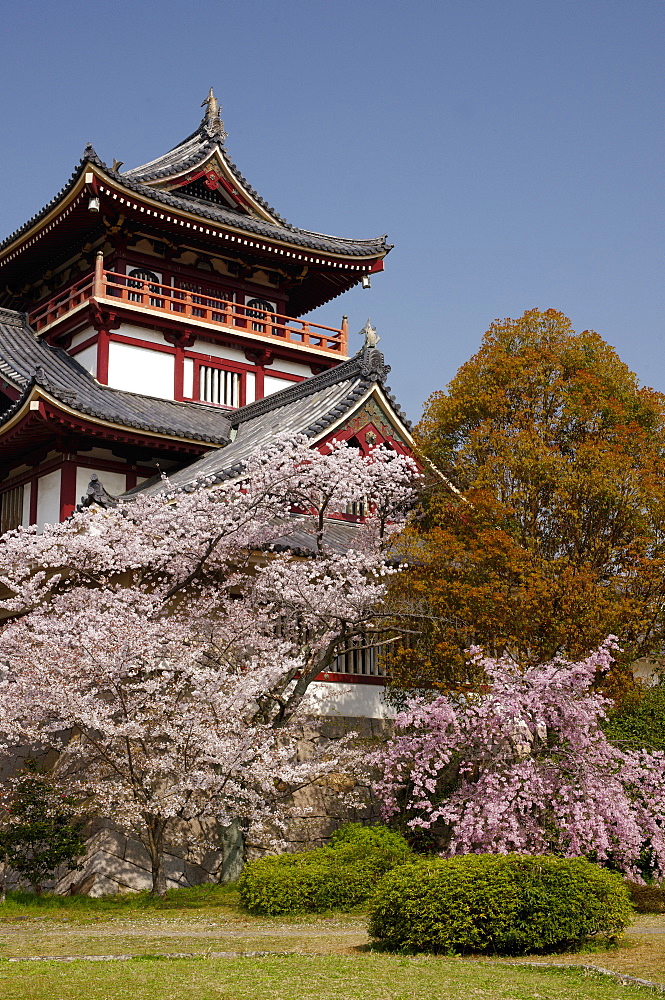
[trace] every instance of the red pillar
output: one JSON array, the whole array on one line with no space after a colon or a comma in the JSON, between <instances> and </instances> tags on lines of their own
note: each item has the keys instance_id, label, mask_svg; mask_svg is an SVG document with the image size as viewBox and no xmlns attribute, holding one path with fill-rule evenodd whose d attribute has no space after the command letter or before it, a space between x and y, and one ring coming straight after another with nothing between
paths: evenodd
<instances>
[{"instance_id":1,"label":"red pillar","mask_svg":"<svg viewBox=\"0 0 665 1000\"><path fill-rule=\"evenodd\" d=\"M257 364L255 370L255 399L258 400L264 398L264 378L265 372L263 366Z\"/></svg>"},{"instance_id":2,"label":"red pillar","mask_svg":"<svg viewBox=\"0 0 665 1000\"><path fill-rule=\"evenodd\" d=\"M174 399L181 401L184 399L184 351L182 346L176 345L174 364Z\"/></svg>"},{"instance_id":3,"label":"red pillar","mask_svg":"<svg viewBox=\"0 0 665 1000\"><path fill-rule=\"evenodd\" d=\"M109 347L109 329L98 329L97 351L97 373L96 375L97 381L103 384L108 384L108 369Z\"/></svg>"}]
</instances>

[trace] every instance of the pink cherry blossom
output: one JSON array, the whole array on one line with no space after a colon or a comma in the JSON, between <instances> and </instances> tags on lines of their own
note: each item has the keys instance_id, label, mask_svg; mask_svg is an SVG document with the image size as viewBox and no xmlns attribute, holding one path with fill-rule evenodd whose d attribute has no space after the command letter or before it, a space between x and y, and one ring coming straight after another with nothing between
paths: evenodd
<instances>
[{"instance_id":1,"label":"pink cherry blossom","mask_svg":"<svg viewBox=\"0 0 665 1000\"><path fill-rule=\"evenodd\" d=\"M609 702L591 689L594 679L611 664L616 642L613 636L582 662L570 663L561 658L522 671L510 658L491 659L472 649L473 660L482 665L489 681L485 692L477 695L412 699L396 721L396 735L377 757L383 773L376 787L386 820L406 809L409 827L431 829L438 835L445 856L471 852L553 852L568 856L591 855L637 877L641 851L647 846L654 875L665 874L665 754L621 750L608 741L601 726Z\"/></svg>"},{"instance_id":2,"label":"pink cherry blossom","mask_svg":"<svg viewBox=\"0 0 665 1000\"><path fill-rule=\"evenodd\" d=\"M312 450L306 438L280 439L253 455L239 479L175 492L166 481L162 492L106 510L91 508L41 532L24 528L0 537L0 610L5 616L0 635L0 731L5 755L26 744L57 753L56 775L89 807L144 843L152 859L154 891L164 890L164 843L181 838L215 844L215 824L239 823L248 839L278 845L289 815L292 791L335 771L358 772L359 762L348 738L313 748L302 760L303 697L312 681L331 666L349 638L383 632L386 616L382 606L387 577L397 570L386 565L386 551L410 501L416 471L412 461L380 447L367 456L338 442L325 454ZM371 513L354 531L342 552L332 537L347 504L362 497ZM295 554L289 539L309 537L309 551Z\"/></svg>"}]
</instances>

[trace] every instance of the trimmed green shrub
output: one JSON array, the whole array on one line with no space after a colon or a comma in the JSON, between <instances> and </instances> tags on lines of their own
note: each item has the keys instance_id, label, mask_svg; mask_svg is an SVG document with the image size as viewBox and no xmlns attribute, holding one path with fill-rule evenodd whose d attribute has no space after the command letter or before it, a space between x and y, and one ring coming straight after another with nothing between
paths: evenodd
<instances>
[{"instance_id":1,"label":"trimmed green shrub","mask_svg":"<svg viewBox=\"0 0 665 1000\"><path fill-rule=\"evenodd\" d=\"M310 851L264 858L248 862L237 883L242 903L251 913L272 915L303 912L319 912L333 908L347 909L365 901L372 895L378 882L386 872L408 860L410 853L405 841L397 834L384 835L383 828L369 827L366 834L360 833L359 824L348 824L332 845Z\"/></svg>"},{"instance_id":2,"label":"trimmed green shrub","mask_svg":"<svg viewBox=\"0 0 665 1000\"><path fill-rule=\"evenodd\" d=\"M387 873L371 902L369 934L389 950L438 953L483 952L519 954L535 951L554 951L576 947L593 936L610 941L629 924L633 912L628 892L621 877L582 858L568 859L546 856L478 854L447 859L419 860Z\"/></svg>"},{"instance_id":3,"label":"trimmed green shrub","mask_svg":"<svg viewBox=\"0 0 665 1000\"><path fill-rule=\"evenodd\" d=\"M646 885L630 881L626 881L626 885L630 894L633 905L638 913L665 913L665 888L658 885Z\"/></svg>"},{"instance_id":4,"label":"trimmed green shrub","mask_svg":"<svg viewBox=\"0 0 665 1000\"><path fill-rule=\"evenodd\" d=\"M346 823L336 830L330 838L330 845L336 848L343 844L353 844L363 848L380 848L390 852L394 852L396 856L400 857L405 854L409 855L409 846L405 838L399 833L384 825L364 825L360 823Z\"/></svg>"}]
</instances>

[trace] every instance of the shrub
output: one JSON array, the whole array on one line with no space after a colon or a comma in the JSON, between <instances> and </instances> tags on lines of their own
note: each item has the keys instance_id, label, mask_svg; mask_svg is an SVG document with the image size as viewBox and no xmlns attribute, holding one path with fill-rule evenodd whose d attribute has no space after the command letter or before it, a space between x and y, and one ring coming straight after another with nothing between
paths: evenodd
<instances>
[{"instance_id":1,"label":"shrub","mask_svg":"<svg viewBox=\"0 0 665 1000\"><path fill-rule=\"evenodd\" d=\"M649 885L641 884L631 881L627 881L626 885L630 894L633 905L638 913L665 913L665 888L657 885Z\"/></svg>"},{"instance_id":2,"label":"shrub","mask_svg":"<svg viewBox=\"0 0 665 1000\"><path fill-rule=\"evenodd\" d=\"M346 823L336 830L330 838L330 845L336 848L343 844L352 844L364 849L370 848L380 848L390 852L401 858L404 854L409 852L409 846L406 840L401 834L382 824L372 825L364 825L360 823Z\"/></svg>"},{"instance_id":3,"label":"shrub","mask_svg":"<svg viewBox=\"0 0 665 1000\"><path fill-rule=\"evenodd\" d=\"M40 892L42 882L53 876L57 869L64 866L71 870L78 869L77 859L85 852L85 842L82 835L83 823L76 819L75 800L60 792L48 774L44 773L36 760L29 759L12 783L13 787L5 806L5 821L0 832L0 857L13 872L30 883L35 892Z\"/></svg>"},{"instance_id":4,"label":"shrub","mask_svg":"<svg viewBox=\"0 0 665 1000\"><path fill-rule=\"evenodd\" d=\"M581 858L567 859L548 856L478 854L444 859L422 860L398 868L385 876L371 902L370 933L390 950L452 953L469 951L520 954L532 951L554 951L578 946L593 935L610 941L631 921L632 909L629 896L620 876Z\"/></svg>"},{"instance_id":5,"label":"shrub","mask_svg":"<svg viewBox=\"0 0 665 1000\"><path fill-rule=\"evenodd\" d=\"M400 835L381 827L362 828L359 824L346 824L330 846L309 851L263 858L248 863L239 878L238 887L243 905L252 913L273 915L302 912L320 912L332 908L347 909L367 900L384 874L409 859L410 853L406 843Z\"/></svg>"}]
</instances>

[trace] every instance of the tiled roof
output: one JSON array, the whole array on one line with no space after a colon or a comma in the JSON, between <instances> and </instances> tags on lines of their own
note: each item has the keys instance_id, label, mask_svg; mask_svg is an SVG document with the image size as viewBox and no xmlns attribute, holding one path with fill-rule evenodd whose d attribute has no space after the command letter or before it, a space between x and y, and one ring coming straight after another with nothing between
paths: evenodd
<instances>
[{"instance_id":1,"label":"tiled roof","mask_svg":"<svg viewBox=\"0 0 665 1000\"><path fill-rule=\"evenodd\" d=\"M19 399L0 416L0 428L23 404L33 386L39 385L52 396L78 413L143 431L217 445L225 443L229 438L230 424L226 414L202 404L176 402L123 391L99 384L88 371L62 349L53 347L38 339L27 323L23 314L0 308L0 376L21 392Z\"/></svg>"},{"instance_id":2,"label":"tiled roof","mask_svg":"<svg viewBox=\"0 0 665 1000\"><path fill-rule=\"evenodd\" d=\"M245 191L278 222L289 228L289 224L254 190L230 158L228 153L218 136L209 136L205 126L205 117L196 131L167 153L145 164L123 172L122 176L142 183L159 180L178 174L208 160L212 154L216 152Z\"/></svg>"},{"instance_id":3,"label":"tiled roof","mask_svg":"<svg viewBox=\"0 0 665 1000\"><path fill-rule=\"evenodd\" d=\"M373 387L378 386L387 406L393 411L397 423L409 429L410 424L383 383L389 370L380 351L374 348L363 348L357 355L333 368L237 410L230 417L236 436L222 449L208 453L171 476L167 485L161 482L147 483L137 489L142 492L153 493L175 488L189 490L201 482L220 481L240 475L249 456L259 447L278 434L294 435L300 433L316 439L324 435L327 429L352 412Z\"/></svg>"},{"instance_id":4,"label":"tiled roof","mask_svg":"<svg viewBox=\"0 0 665 1000\"><path fill-rule=\"evenodd\" d=\"M393 246L386 242L386 235L365 240L345 239L296 228L285 222L243 181L247 189L278 222L273 223L195 198L163 191L143 182L143 175L134 176L134 170L123 173L114 171L102 162L91 145L87 145L81 161L66 184L51 201L19 228L0 242L0 252L33 226L55 206L70 190L88 163L95 164L120 186L139 195L150 198L174 209L197 215L219 225L234 227L266 238L332 254L364 258L386 254ZM228 166L235 168L227 159Z\"/></svg>"},{"instance_id":5,"label":"tiled roof","mask_svg":"<svg viewBox=\"0 0 665 1000\"><path fill-rule=\"evenodd\" d=\"M167 192L131 177L127 173L117 174L105 167L109 176L116 178L125 188L174 208L194 214L221 225L227 225L271 239L327 253L361 257L383 255L391 249L391 245L387 244L385 235L367 240L355 240L336 237L300 229L285 223L274 223L187 195Z\"/></svg>"},{"instance_id":6,"label":"tiled roof","mask_svg":"<svg viewBox=\"0 0 665 1000\"><path fill-rule=\"evenodd\" d=\"M285 533L271 543L269 547L277 551L289 551L296 555L306 555L317 551L317 538L318 524L312 519L301 520L295 516L299 523L289 529L285 524ZM359 527L357 523L329 518L325 518L325 545L327 550L339 553L344 553L351 547L358 533Z\"/></svg>"}]
</instances>

